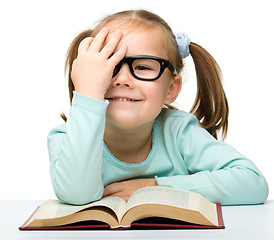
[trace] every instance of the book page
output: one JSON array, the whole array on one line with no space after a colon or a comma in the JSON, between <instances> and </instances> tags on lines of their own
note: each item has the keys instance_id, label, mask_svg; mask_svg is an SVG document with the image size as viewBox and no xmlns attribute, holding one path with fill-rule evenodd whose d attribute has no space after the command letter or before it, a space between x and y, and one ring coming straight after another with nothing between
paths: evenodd
<instances>
[{"instance_id":1,"label":"book page","mask_svg":"<svg viewBox=\"0 0 274 240\"><path fill-rule=\"evenodd\" d=\"M133 208L140 205L145 204L160 204L182 208L194 211L201 212L203 216L207 218L209 221L215 225L218 225L216 206L217 205L209 201L200 194L193 192L169 187L157 186L153 186L151 187L145 187L140 189L133 193L129 199L124 213Z\"/></svg>"},{"instance_id":2,"label":"book page","mask_svg":"<svg viewBox=\"0 0 274 240\"><path fill-rule=\"evenodd\" d=\"M42 204L32 219L34 218L37 219L45 219L56 218L65 216L70 215L74 213L91 207L100 206L105 206L113 210L117 216L121 215L125 207L126 203L123 199L116 197L107 197L97 201L89 204L83 205L79 205L81 206L75 205L63 204L61 203L57 200L49 200Z\"/></svg>"},{"instance_id":3,"label":"book page","mask_svg":"<svg viewBox=\"0 0 274 240\"><path fill-rule=\"evenodd\" d=\"M176 207L189 209L192 210L199 210L199 196L195 193L178 189L168 187L158 186L156 187L145 187L138 190L132 194L128 201L127 206L125 210L125 212L134 207L143 204L151 203L154 204L163 204Z\"/></svg>"}]
</instances>

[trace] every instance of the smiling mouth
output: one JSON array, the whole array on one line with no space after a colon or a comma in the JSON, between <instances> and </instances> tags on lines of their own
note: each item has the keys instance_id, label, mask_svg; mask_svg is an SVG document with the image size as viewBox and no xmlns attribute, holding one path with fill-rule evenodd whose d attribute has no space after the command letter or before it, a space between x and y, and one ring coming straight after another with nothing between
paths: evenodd
<instances>
[{"instance_id":1,"label":"smiling mouth","mask_svg":"<svg viewBox=\"0 0 274 240\"><path fill-rule=\"evenodd\" d=\"M117 101L127 102L128 101L135 102L140 101L142 100L139 100L127 98L113 97L115 98L106 98L107 100L112 101L112 100Z\"/></svg>"}]
</instances>

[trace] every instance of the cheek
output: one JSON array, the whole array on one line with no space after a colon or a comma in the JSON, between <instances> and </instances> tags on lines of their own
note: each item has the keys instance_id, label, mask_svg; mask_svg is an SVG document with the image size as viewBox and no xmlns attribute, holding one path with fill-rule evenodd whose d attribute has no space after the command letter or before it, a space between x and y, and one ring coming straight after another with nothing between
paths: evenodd
<instances>
[{"instance_id":1,"label":"cheek","mask_svg":"<svg viewBox=\"0 0 274 240\"><path fill-rule=\"evenodd\" d=\"M152 104L162 106L166 95L167 90L165 85L163 83L159 82L152 82L147 84L146 88L143 88L148 99L149 97L150 101Z\"/></svg>"}]
</instances>

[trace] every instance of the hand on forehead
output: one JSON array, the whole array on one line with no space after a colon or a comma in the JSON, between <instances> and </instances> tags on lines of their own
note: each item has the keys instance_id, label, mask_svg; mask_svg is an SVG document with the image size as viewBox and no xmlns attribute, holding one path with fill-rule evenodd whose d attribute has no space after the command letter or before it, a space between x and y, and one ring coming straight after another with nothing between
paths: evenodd
<instances>
[{"instance_id":1,"label":"hand on forehead","mask_svg":"<svg viewBox=\"0 0 274 240\"><path fill-rule=\"evenodd\" d=\"M115 52L120 49L123 44L126 44L128 48L126 56L143 55L150 55L159 57L163 58L167 58L167 52L163 44L163 34L157 28L151 29L140 27L136 28L132 27L127 27L119 26L121 27L113 26L105 26L109 28L109 33L106 38L103 45L104 47L115 35L117 30L122 32L122 37L119 43L114 51Z\"/></svg>"}]
</instances>

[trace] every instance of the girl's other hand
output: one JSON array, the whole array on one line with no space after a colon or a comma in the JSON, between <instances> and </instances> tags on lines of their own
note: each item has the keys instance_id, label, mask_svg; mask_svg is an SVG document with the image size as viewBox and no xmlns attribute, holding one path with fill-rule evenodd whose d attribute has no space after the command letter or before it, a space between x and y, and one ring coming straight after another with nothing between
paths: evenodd
<instances>
[{"instance_id":1,"label":"girl's other hand","mask_svg":"<svg viewBox=\"0 0 274 240\"><path fill-rule=\"evenodd\" d=\"M127 50L127 46L123 45L120 49L110 57L109 57L114 51L118 45L123 35L121 31L117 30L114 35L103 48L103 44L109 32L107 28L102 28L98 34L94 38L90 37L85 38L79 45L77 58L73 61L71 76L75 89L77 93L86 95L92 98L100 100L104 100L104 96L111 82L112 77L113 73L115 67L119 62L125 55Z\"/></svg>"},{"instance_id":2,"label":"girl's other hand","mask_svg":"<svg viewBox=\"0 0 274 240\"><path fill-rule=\"evenodd\" d=\"M157 186L157 183L155 179L154 178L152 179L136 179L125 181L120 182L116 182L112 183L105 187L103 195L103 197L108 197L113 196L123 198L127 202L132 193L141 188L149 186Z\"/></svg>"}]
</instances>

